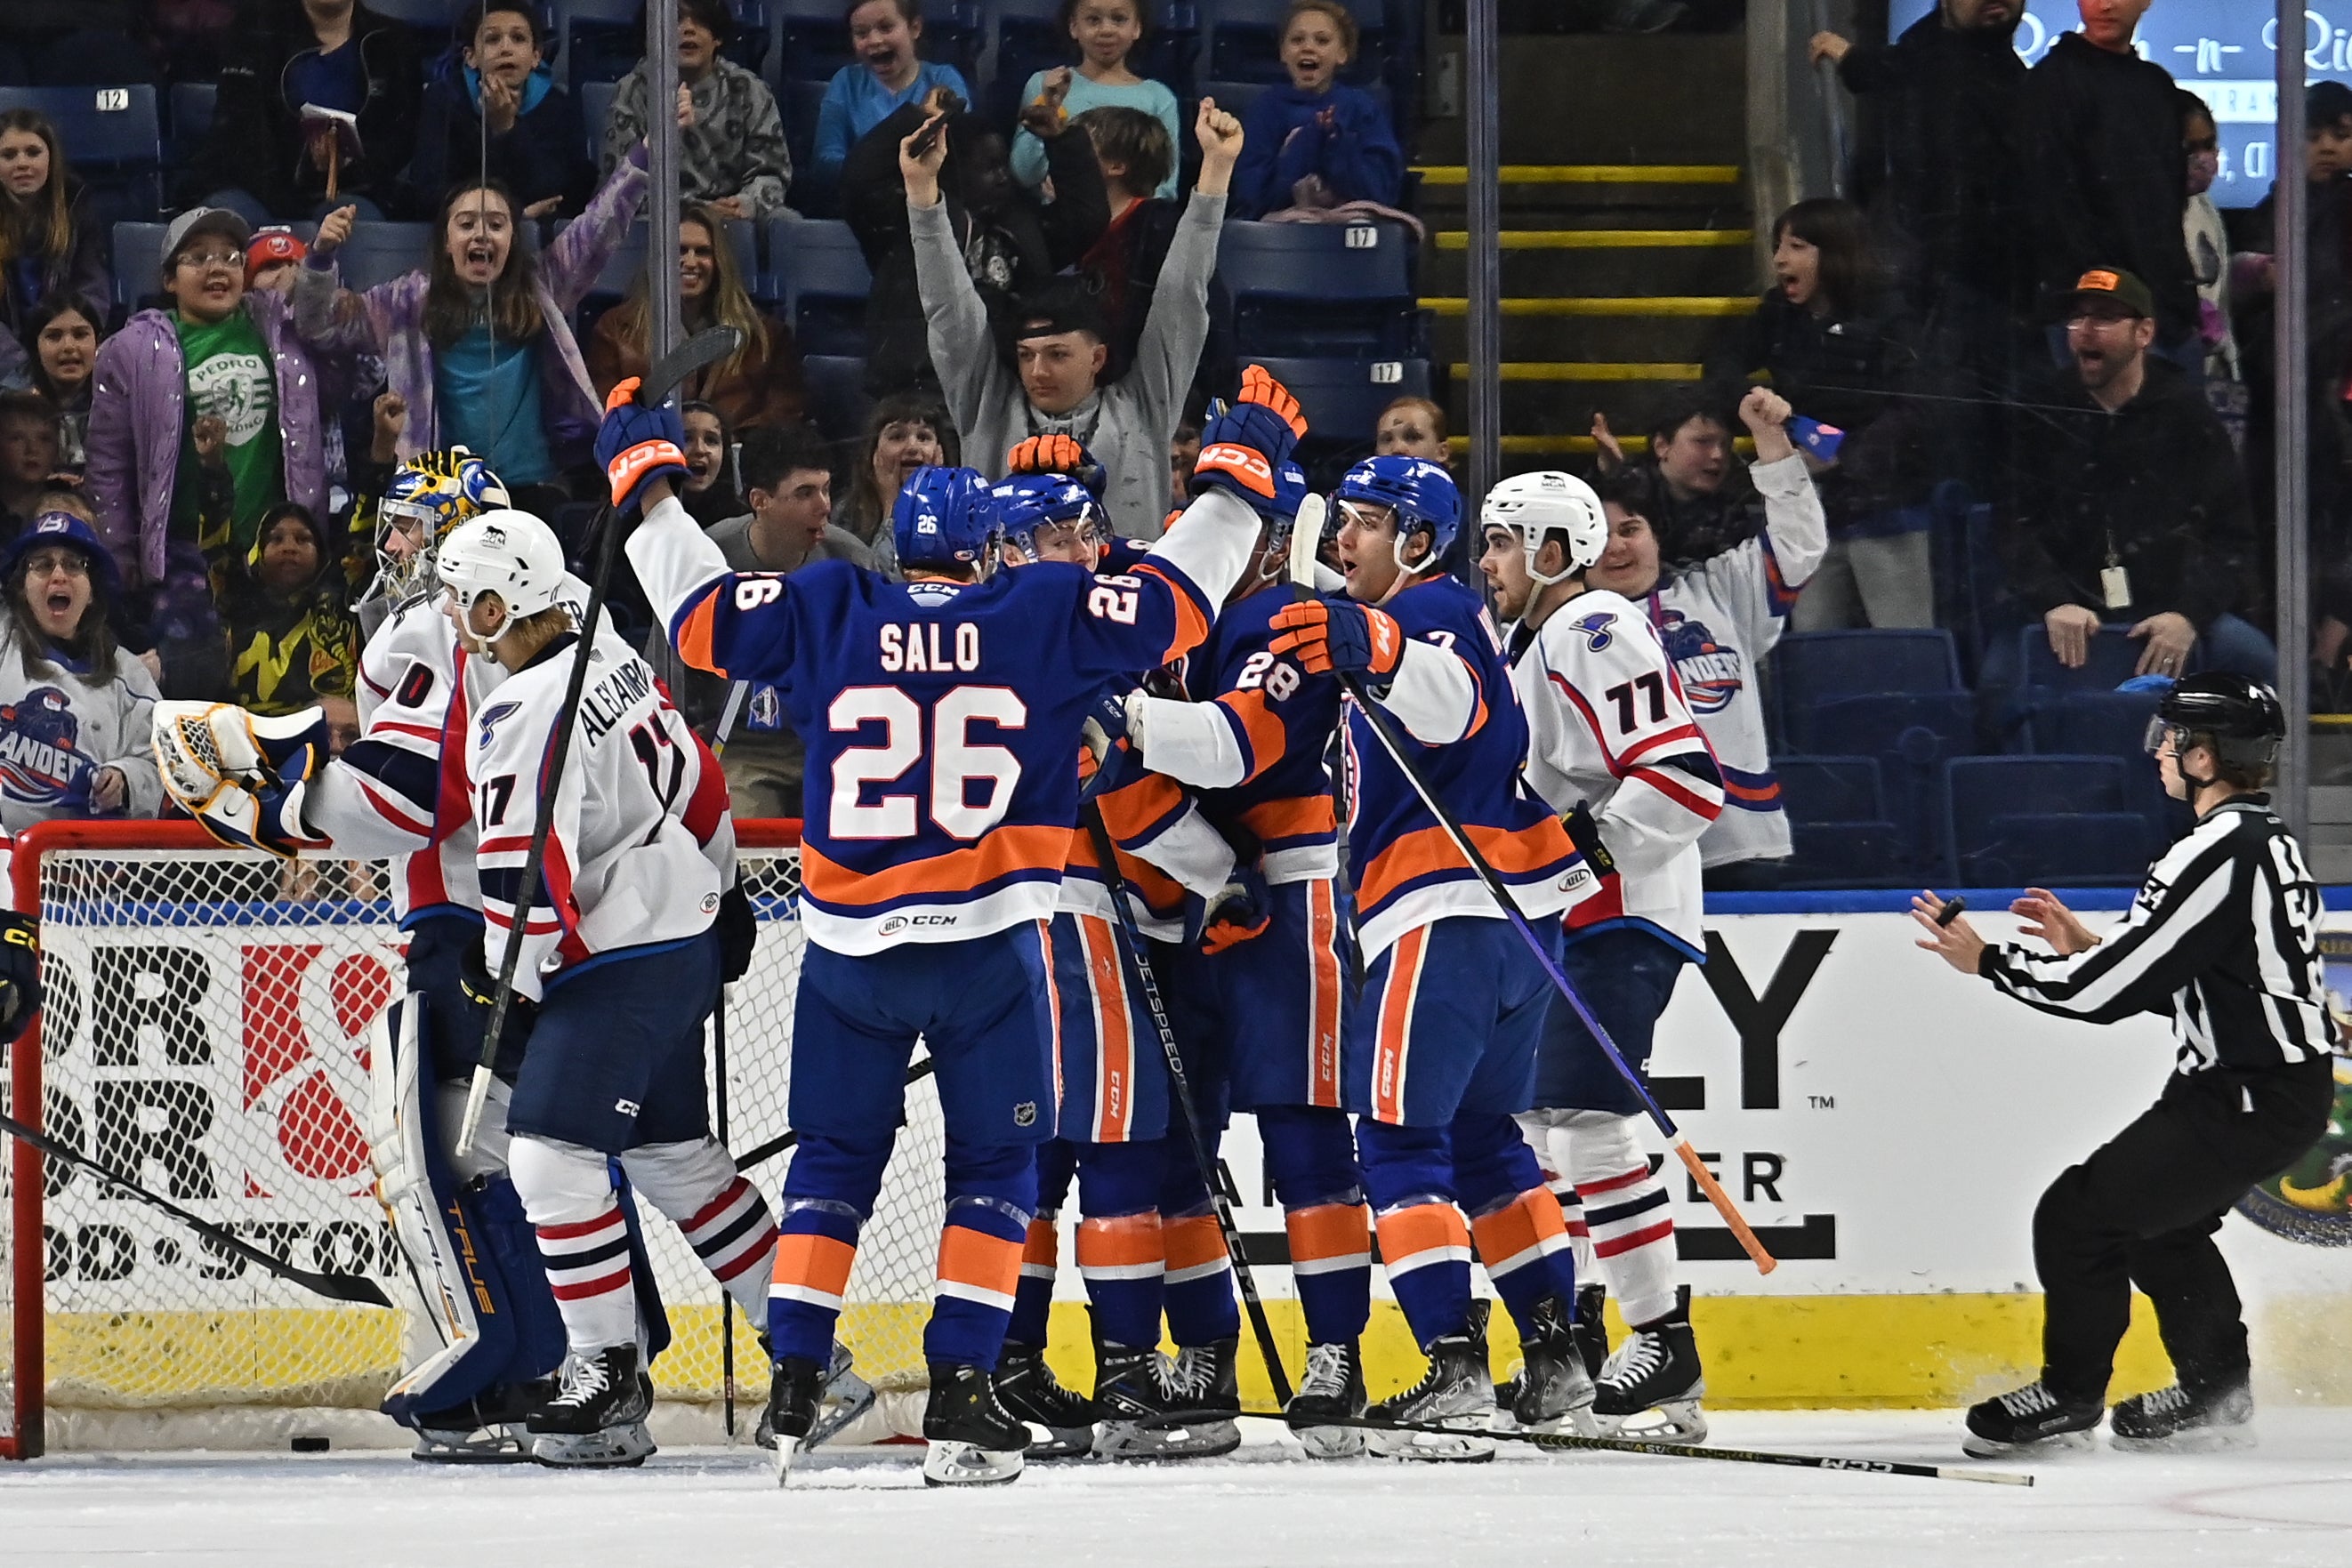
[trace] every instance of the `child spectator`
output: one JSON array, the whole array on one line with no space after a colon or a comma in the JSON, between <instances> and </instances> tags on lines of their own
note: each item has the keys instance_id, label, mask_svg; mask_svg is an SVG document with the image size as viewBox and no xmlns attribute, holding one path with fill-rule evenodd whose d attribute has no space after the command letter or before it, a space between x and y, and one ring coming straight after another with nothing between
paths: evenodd
<instances>
[{"instance_id":1,"label":"child spectator","mask_svg":"<svg viewBox=\"0 0 2352 1568\"><path fill-rule=\"evenodd\" d=\"M1794 630L1809 632L1859 626L1920 629L1935 624L1927 493L1933 485L1919 404L1890 398L1912 369L1914 356L1892 338L1876 314L1865 221L1858 207L1824 197L1799 203L1781 214L1773 228L1775 287L1765 293L1735 347L1717 361L1717 374L1736 384L1761 372L1796 413L1843 432L1832 457L1802 450L1832 531L1829 551L1790 618Z\"/></svg>"},{"instance_id":2,"label":"child spectator","mask_svg":"<svg viewBox=\"0 0 2352 1568\"><path fill-rule=\"evenodd\" d=\"M413 153L423 78L413 30L350 0L251 0L234 32L230 56L221 73L214 122L184 182L183 200L234 208L251 224L316 216L330 205L327 181L331 162L336 177L334 202L364 204L370 216L401 215L401 177ZM305 128L301 111L310 105L356 116L360 156L331 157L331 134Z\"/></svg>"},{"instance_id":3,"label":"child spectator","mask_svg":"<svg viewBox=\"0 0 2352 1568\"><path fill-rule=\"evenodd\" d=\"M200 208L182 214L167 229L160 257L163 289L171 308L139 311L99 349L87 435L87 478L99 534L110 546L133 600L164 581L168 547L175 540L194 547L202 497L189 429L204 414L223 418L234 494L232 529L241 546L249 546L264 513L289 499L321 512L327 502L326 444L319 388L332 356L314 352L295 333L286 296L245 288L246 249L252 233L244 217L224 208Z\"/></svg>"},{"instance_id":4,"label":"child spectator","mask_svg":"<svg viewBox=\"0 0 2352 1568\"><path fill-rule=\"evenodd\" d=\"M742 333L742 346L728 360L699 371L681 387L682 396L713 405L734 431L798 424L806 402L800 356L789 327L755 307L744 285L737 256L717 215L709 208L690 204L681 214L678 235L683 327L687 336L715 325L731 326ZM600 317L587 348L586 363L599 394L607 396L616 382L647 372L649 269L640 273L626 301Z\"/></svg>"},{"instance_id":5,"label":"child spectator","mask_svg":"<svg viewBox=\"0 0 2352 1568\"><path fill-rule=\"evenodd\" d=\"M462 47L446 57L425 90L415 155L404 175L415 210L432 210L452 183L485 172L507 186L530 217L577 215L593 193L596 175L587 154L584 125L574 100L557 86L544 59L538 5L520 0L478 0L461 16L457 32Z\"/></svg>"},{"instance_id":6,"label":"child spectator","mask_svg":"<svg viewBox=\"0 0 2352 1568\"><path fill-rule=\"evenodd\" d=\"M99 337L99 317L78 297L53 295L41 301L28 316L22 345L27 352L31 370L31 390L47 398L58 415L58 471L79 475L85 466L86 437Z\"/></svg>"},{"instance_id":7,"label":"child spectator","mask_svg":"<svg viewBox=\"0 0 2352 1568\"><path fill-rule=\"evenodd\" d=\"M18 109L0 113L0 387L21 387L30 383L30 366L23 347L36 307L52 295L79 299L92 320L102 320L111 299L111 280L107 260L109 232L93 215L86 190L69 171L54 126L36 111Z\"/></svg>"},{"instance_id":8,"label":"child spectator","mask_svg":"<svg viewBox=\"0 0 2352 1568\"><path fill-rule=\"evenodd\" d=\"M1280 53L1291 83L1268 89L1253 101L1244 118L1246 148L1234 172L1234 217L1252 219L1291 207L1327 208L1361 201L1393 207L1401 195L1404 162L1386 113L1368 92L1338 83L1337 75L1355 52L1359 37L1353 17L1337 0L1296 0L1286 21Z\"/></svg>"},{"instance_id":9,"label":"child spectator","mask_svg":"<svg viewBox=\"0 0 2352 1568\"><path fill-rule=\"evenodd\" d=\"M872 549L877 570L895 573L896 560L891 519L897 497L907 482L923 466L961 465L961 443L943 406L935 396L903 392L878 399L869 414L861 447L849 476L847 491L835 507L833 522Z\"/></svg>"},{"instance_id":10,"label":"child spectator","mask_svg":"<svg viewBox=\"0 0 2352 1568\"><path fill-rule=\"evenodd\" d=\"M679 176L682 199L705 204L722 219L761 219L783 211L793 172L780 114L772 93L755 73L721 57L719 50L734 36L735 21L726 0L679 0L677 68L682 97L690 99L691 113L680 115ZM649 124L649 68L643 60L617 86L603 136L605 178L641 144Z\"/></svg>"},{"instance_id":11,"label":"child spectator","mask_svg":"<svg viewBox=\"0 0 2352 1568\"><path fill-rule=\"evenodd\" d=\"M1630 466L1648 472L1655 481L1656 497L1646 513L1663 559L1670 570L1702 561L1745 542L1763 526L1763 510L1750 488L1732 482L1733 443L1729 426L1715 398L1700 393L1669 403L1649 422L1647 457L1630 465L1604 415L1596 413L1591 428L1598 446L1596 467L1601 478L1613 477Z\"/></svg>"},{"instance_id":12,"label":"child spectator","mask_svg":"<svg viewBox=\"0 0 2352 1568\"><path fill-rule=\"evenodd\" d=\"M247 289L289 294L310 249L307 244L285 225L270 225L257 231L247 248L245 265Z\"/></svg>"},{"instance_id":13,"label":"child spectator","mask_svg":"<svg viewBox=\"0 0 2352 1568\"><path fill-rule=\"evenodd\" d=\"M1152 195L1166 183L1160 176L1174 167L1175 149L1158 118L1132 108L1103 107L1088 110L1075 122L1087 133L1108 201L1108 225L1086 252L1082 266L1099 286L1103 313L1108 324L1110 351L1105 380L1118 380L1131 363L1149 315L1160 271L1182 215L1182 204ZM1193 380L1194 402L1202 403L1237 382L1230 296L1213 275L1208 294L1210 329Z\"/></svg>"},{"instance_id":14,"label":"child spectator","mask_svg":"<svg viewBox=\"0 0 2352 1568\"><path fill-rule=\"evenodd\" d=\"M1445 412L1430 399L1404 395L1391 402L1377 418L1374 434L1374 453L1378 455L1401 455L1415 457L1450 469L1452 463Z\"/></svg>"},{"instance_id":15,"label":"child spectator","mask_svg":"<svg viewBox=\"0 0 2352 1568\"><path fill-rule=\"evenodd\" d=\"M2183 89L2179 94L2188 162L2188 199L2184 215L2184 237L2199 298L2199 332L2205 348L2204 376L2206 396L2231 434L2233 444L2242 452L2250 398L2242 379L2238 348L2232 331L2230 292L2231 256L2230 240L2221 214L2209 193L2220 171L2218 127L2208 106L2196 95Z\"/></svg>"},{"instance_id":16,"label":"child spectator","mask_svg":"<svg viewBox=\"0 0 2352 1568\"><path fill-rule=\"evenodd\" d=\"M0 556L0 588L6 595L5 628L0 638L0 829L13 834L46 819L109 816L153 817L160 807L161 784L151 753L152 707L159 695L152 675L135 655L118 648L108 622L119 589L112 556L86 521L63 510L39 516Z\"/></svg>"},{"instance_id":17,"label":"child spectator","mask_svg":"<svg viewBox=\"0 0 2352 1568\"><path fill-rule=\"evenodd\" d=\"M42 394L28 390L0 393L0 538L13 539L29 524L60 463L58 412Z\"/></svg>"},{"instance_id":18,"label":"child spectator","mask_svg":"<svg viewBox=\"0 0 2352 1568\"><path fill-rule=\"evenodd\" d=\"M401 396L405 414L398 456L463 444L481 457L504 482L517 507L546 516L569 498L562 485L565 470L586 460L602 410L570 320L633 220L647 188L646 152L641 142L621 163L582 216L538 253L517 242L517 206L498 182L461 183L444 198L426 266L359 294L338 289L329 267L355 219L348 208L324 219L293 296L297 323L309 342L383 354L389 389Z\"/></svg>"},{"instance_id":19,"label":"child spectator","mask_svg":"<svg viewBox=\"0 0 2352 1568\"><path fill-rule=\"evenodd\" d=\"M831 79L820 107L812 158L814 172L825 185L840 180L851 148L899 109L927 99L939 88L950 89L968 110L974 99L971 88L953 66L922 60L916 52L924 27L919 0L853 0L845 18L857 63L841 68Z\"/></svg>"},{"instance_id":20,"label":"child spectator","mask_svg":"<svg viewBox=\"0 0 2352 1568\"><path fill-rule=\"evenodd\" d=\"M708 402L689 401L681 409L688 476L682 487L681 502L698 524L706 528L728 518L740 516L745 509L734 475L734 435L721 412Z\"/></svg>"},{"instance_id":21,"label":"child spectator","mask_svg":"<svg viewBox=\"0 0 2352 1568\"><path fill-rule=\"evenodd\" d=\"M1142 194L1172 200L1179 193L1173 153L1181 133L1177 99L1166 84L1137 76L1128 62L1150 36L1148 0L1064 0L1059 19L1080 53L1077 67L1032 73L1020 99L1025 110L1042 105L1075 120L1101 107L1118 107L1140 111L1153 117L1164 129L1169 159L1160 179L1145 187ZM1024 186L1035 188L1049 173L1044 143L1024 126L1014 133L1012 152L1013 172Z\"/></svg>"},{"instance_id":22,"label":"child spectator","mask_svg":"<svg viewBox=\"0 0 2352 1568\"><path fill-rule=\"evenodd\" d=\"M226 637L231 700L257 713L276 716L293 714L326 696L351 697L361 639L341 558L318 519L307 508L290 503L270 511L252 549L242 556L211 561L216 598Z\"/></svg>"}]
</instances>

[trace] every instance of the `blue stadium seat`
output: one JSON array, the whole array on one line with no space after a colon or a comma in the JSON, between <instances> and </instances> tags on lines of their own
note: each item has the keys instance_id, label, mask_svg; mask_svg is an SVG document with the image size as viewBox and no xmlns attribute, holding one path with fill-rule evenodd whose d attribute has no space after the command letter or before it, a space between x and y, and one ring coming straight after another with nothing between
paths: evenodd
<instances>
[{"instance_id":1,"label":"blue stadium seat","mask_svg":"<svg viewBox=\"0 0 2352 1568\"><path fill-rule=\"evenodd\" d=\"M361 292L427 266L437 236L430 223L374 222L355 225L351 237L336 254L342 287Z\"/></svg>"},{"instance_id":2,"label":"blue stadium seat","mask_svg":"<svg viewBox=\"0 0 2352 1568\"><path fill-rule=\"evenodd\" d=\"M1896 885L1908 881L1905 838L1897 825L1887 819L1878 761L1873 757L1776 757L1773 766L1790 825L1795 852L1783 879L1786 883L1818 887Z\"/></svg>"},{"instance_id":3,"label":"blue stadium seat","mask_svg":"<svg viewBox=\"0 0 2352 1568\"><path fill-rule=\"evenodd\" d=\"M170 149L173 164L184 164L192 160L207 137L215 117L218 84L212 82L184 82L173 85L169 92Z\"/></svg>"},{"instance_id":4,"label":"blue stadium seat","mask_svg":"<svg viewBox=\"0 0 2352 1568\"><path fill-rule=\"evenodd\" d=\"M2152 857L2156 838L2145 818L2129 807L2126 766L2120 758L2079 756L1957 758L1948 766L1948 839L1952 848L1951 878L1966 886L2073 885L2137 883Z\"/></svg>"},{"instance_id":5,"label":"blue stadium seat","mask_svg":"<svg viewBox=\"0 0 2352 1568\"><path fill-rule=\"evenodd\" d=\"M860 356L814 354L803 357L803 367L809 418L829 440L849 442L859 438L873 401L865 388L866 361Z\"/></svg>"},{"instance_id":6,"label":"blue stadium seat","mask_svg":"<svg viewBox=\"0 0 2352 1568\"><path fill-rule=\"evenodd\" d=\"M761 296L776 302L805 355L862 356L865 350L864 307L872 282L865 257L846 223L786 217L770 220L768 230L769 277Z\"/></svg>"},{"instance_id":7,"label":"blue stadium seat","mask_svg":"<svg viewBox=\"0 0 2352 1568\"><path fill-rule=\"evenodd\" d=\"M632 69L644 54L644 0L559 0L558 37L565 60L570 89L576 94L589 83L616 81Z\"/></svg>"},{"instance_id":8,"label":"blue stadium seat","mask_svg":"<svg viewBox=\"0 0 2352 1568\"><path fill-rule=\"evenodd\" d=\"M1255 354L1321 358L1398 359L1421 350L1419 309L1410 277L1414 243L1403 225L1390 223L1336 225L1233 222L1223 227L1218 255L1218 275L1234 300L1236 337Z\"/></svg>"},{"instance_id":9,"label":"blue stadium seat","mask_svg":"<svg viewBox=\"0 0 2352 1568\"><path fill-rule=\"evenodd\" d=\"M1793 753L1870 757L1878 761L1885 785L1888 817L1903 830L1907 846L1906 863L1916 874L1929 875L1945 864L1947 813L1943 795L1945 762L1975 751L1974 709L1969 693L1958 691L1890 692L1828 698L1786 708L1787 745Z\"/></svg>"},{"instance_id":10,"label":"blue stadium seat","mask_svg":"<svg viewBox=\"0 0 2352 1568\"><path fill-rule=\"evenodd\" d=\"M793 195L794 208L802 207L803 196L797 172L812 168L814 161L814 141L822 104L827 87L826 82L788 78L780 84L778 98L789 151L796 174Z\"/></svg>"},{"instance_id":11,"label":"blue stadium seat","mask_svg":"<svg viewBox=\"0 0 2352 1568\"><path fill-rule=\"evenodd\" d=\"M1279 57L1283 26L1290 8L1290 0L1200 0L1201 28L1205 41L1205 73L1212 78L1277 85L1289 79ZM1358 25L1359 47L1340 74L1342 81L1366 87L1380 79L1388 53L1387 19L1381 0L1353 0L1347 7Z\"/></svg>"},{"instance_id":12,"label":"blue stadium seat","mask_svg":"<svg viewBox=\"0 0 2352 1568\"><path fill-rule=\"evenodd\" d=\"M1213 99L1221 109L1238 117L1245 117L1249 105L1270 88L1268 83L1205 78L1199 81L1197 96L1184 100L1181 106L1183 124L1187 127L1187 141L1193 141L1189 129L1197 118L1198 98Z\"/></svg>"},{"instance_id":13,"label":"blue stadium seat","mask_svg":"<svg viewBox=\"0 0 2352 1568\"><path fill-rule=\"evenodd\" d=\"M118 222L111 226L111 266L115 304L126 310L137 310L148 298L161 294L160 252L169 225L154 222Z\"/></svg>"},{"instance_id":14,"label":"blue stadium seat","mask_svg":"<svg viewBox=\"0 0 2352 1568\"><path fill-rule=\"evenodd\" d=\"M824 81L854 59L845 26L846 0L767 0L779 47L773 80L780 82L801 80ZM919 52L931 58L931 51L919 45Z\"/></svg>"},{"instance_id":15,"label":"blue stadium seat","mask_svg":"<svg viewBox=\"0 0 2352 1568\"><path fill-rule=\"evenodd\" d=\"M2129 623L2105 623L2090 641L2087 661L2081 668L2070 669L2060 664L2050 646L2047 631L2038 622L2018 630L2020 685L2065 691L2111 691L2133 675L2145 644L2127 636Z\"/></svg>"},{"instance_id":16,"label":"blue stadium seat","mask_svg":"<svg viewBox=\"0 0 2352 1568\"><path fill-rule=\"evenodd\" d=\"M368 0L369 9L388 20L402 23L416 35L421 58L429 63L444 53L452 44L455 26L469 0Z\"/></svg>"},{"instance_id":17,"label":"blue stadium seat","mask_svg":"<svg viewBox=\"0 0 2352 1568\"><path fill-rule=\"evenodd\" d=\"M604 130L617 89L616 84L611 80L583 83L573 89L579 101L587 143L587 157L601 172Z\"/></svg>"},{"instance_id":18,"label":"blue stadium seat","mask_svg":"<svg viewBox=\"0 0 2352 1568\"><path fill-rule=\"evenodd\" d=\"M1771 657L1774 678L1791 706L1828 698L1899 692L1946 692L1962 689L1958 662L1950 633L1938 630L1867 630L1791 634L1782 638Z\"/></svg>"},{"instance_id":19,"label":"blue stadium seat","mask_svg":"<svg viewBox=\"0 0 2352 1568\"><path fill-rule=\"evenodd\" d=\"M2145 748L2147 727L2159 699L2157 693L2084 692L2055 693L2033 706L2028 732L2032 753L2091 754L2118 757L2126 765L2128 801L2149 823L2159 842L2169 842L2194 821L2185 805L2165 796L2159 773Z\"/></svg>"},{"instance_id":20,"label":"blue stadium seat","mask_svg":"<svg viewBox=\"0 0 2352 1568\"><path fill-rule=\"evenodd\" d=\"M150 84L125 86L35 88L0 88L0 111L25 108L41 113L56 126L72 170L88 182L100 205L100 221L138 221L162 213L163 137L158 89Z\"/></svg>"},{"instance_id":21,"label":"blue stadium seat","mask_svg":"<svg viewBox=\"0 0 2352 1568\"><path fill-rule=\"evenodd\" d=\"M1368 453L1380 412L1399 396L1430 396L1429 361L1418 358L1381 361L1261 357L1252 354L1253 361L1261 363L1298 399L1309 425L1302 463L1339 452Z\"/></svg>"}]
</instances>

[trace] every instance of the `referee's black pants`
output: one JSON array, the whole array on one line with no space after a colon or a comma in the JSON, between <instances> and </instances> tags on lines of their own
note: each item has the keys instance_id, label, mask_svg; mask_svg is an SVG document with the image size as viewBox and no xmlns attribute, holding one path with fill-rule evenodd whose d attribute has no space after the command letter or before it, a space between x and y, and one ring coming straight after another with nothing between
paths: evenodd
<instances>
[{"instance_id":1,"label":"referee's black pants","mask_svg":"<svg viewBox=\"0 0 2352 1568\"><path fill-rule=\"evenodd\" d=\"M2034 1219L2034 1259L2045 1296L2043 1383L2054 1393L2075 1398L2103 1398L2129 1316L2131 1290L2136 1284L2153 1302L2163 1343L2182 1385L2195 1390L2243 1373L2250 1364L2240 1297L2213 1237L2225 1215L2252 1186L2293 1165L2324 1132L2334 1092L2330 1063L2323 1059L2252 1072L2218 1068L2172 1077L2158 1103L2105 1145L2056 1178L2039 1202Z\"/></svg>"}]
</instances>

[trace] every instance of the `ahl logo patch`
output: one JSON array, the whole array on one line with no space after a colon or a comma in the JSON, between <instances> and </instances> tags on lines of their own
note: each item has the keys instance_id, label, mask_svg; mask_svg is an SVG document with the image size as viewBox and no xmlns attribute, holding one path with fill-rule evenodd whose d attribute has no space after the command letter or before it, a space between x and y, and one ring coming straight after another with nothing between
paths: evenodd
<instances>
[{"instance_id":1,"label":"ahl logo patch","mask_svg":"<svg viewBox=\"0 0 2352 1568\"><path fill-rule=\"evenodd\" d=\"M1605 650L1613 641L1613 612L1603 611L1588 614L1571 624L1570 630L1585 634L1591 651L1596 653Z\"/></svg>"}]
</instances>

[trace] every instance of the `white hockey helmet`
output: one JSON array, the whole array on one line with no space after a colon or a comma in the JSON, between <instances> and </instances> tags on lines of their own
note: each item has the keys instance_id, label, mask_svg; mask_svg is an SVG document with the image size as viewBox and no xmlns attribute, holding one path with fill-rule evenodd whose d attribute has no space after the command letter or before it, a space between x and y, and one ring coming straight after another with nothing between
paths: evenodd
<instances>
[{"instance_id":1,"label":"white hockey helmet","mask_svg":"<svg viewBox=\"0 0 2352 1568\"><path fill-rule=\"evenodd\" d=\"M519 510L500 509L484 513L459 525L441 539L434 569L441 585L449 591L461 612L469 610L484 593L497 592L511 619L521 619L555 606L566 571L562 548L551 529L537 517Z\"/></svg>"},{"instance_id":2,"label":"white hockey helmet","mask_svg":"<svg viewBox=\"0 0 2352 1568\"><path fill-rule=\"evenodd\" d=\"M1481 514L1482 529L1503 529L1517 535L1523 546L1530 575L1537 582L1549 585L1586 570L1599 560L1609 540L1609 524L1598 495L1586 481L1563 472L1547 471L1516 476L1495 486L1485 499ZM1548 576L1537 570L1536 561L1547 537L1558 536L1568 561L1563 570Z\"/></svg>"}]
</instances>

